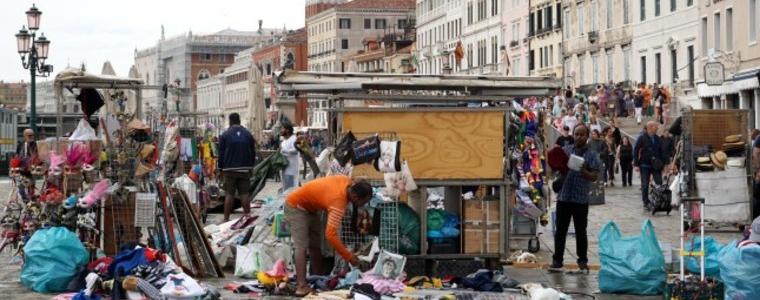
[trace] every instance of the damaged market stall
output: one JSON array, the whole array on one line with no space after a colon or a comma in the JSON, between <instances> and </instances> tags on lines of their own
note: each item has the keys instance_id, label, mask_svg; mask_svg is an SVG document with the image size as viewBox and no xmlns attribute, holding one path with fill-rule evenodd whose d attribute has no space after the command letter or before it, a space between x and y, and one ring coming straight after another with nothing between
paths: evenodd
<instances>
[{"instance_id":1,"label":"damaged market stall","mask_svg":"<svg viewBox=\"0 0 760 300\"><path fill-rule=\"evenodd\" d=\"M191 209L187 193L166 183L154 181L151 175L156 168L158 152L149 127L140 120L141 80L87 74L83 70L69 69L60 73L54 82L59 110L64 98L74 96L81 103L83 115L75 131L57 137L49 143L41 141L36 152L28 156L15 158L11 198L3 213L3 237L15 232L19 247L19 255L24 261L21 274L22 283L38 292L78 291L82 299L107 294L119 299L132 292L132 297L144 294L153 299L165 295L177 295L178 289L185 289L184 296L200 296L207 292L190 277L222 276L197 216Z\"/></svg>"},{"instance_id":2,"label":"damaged market stall","mask_svg":"<svg viewBox=\"0 0 760 300\"><path fill-rule=\"evenodd\" d=\"M434 273L436 275L465 274L484 266L479 258L492 262L508 257L511 221L516 205L509 199L511 184L519 183L510 181L507 142L514 133L510 127L514 118L530 118L521 111L514 112L512 102L516 98L553 95L562 85L556 79L533 77L432 76L383 74L342 74L286 71L278 76L279 91L328 103L329 144L337 146L336 152L340 152L341 143L350 132L359 139L375 136L383 141L399 141L402 164L407 166L419 190L399 198L400 207L409 206L421 222L416 233L425 238L419 239L418 253L406 253L409 260L407 271L410 275ZM366 164L353 166L352 177L367 177L375 186L387 186L386 176ZM396 230L389 233L398 235L399 240L406 240L407 234ZM411 218L398 218L401 223Z\"/></svg>"}]
</instances>

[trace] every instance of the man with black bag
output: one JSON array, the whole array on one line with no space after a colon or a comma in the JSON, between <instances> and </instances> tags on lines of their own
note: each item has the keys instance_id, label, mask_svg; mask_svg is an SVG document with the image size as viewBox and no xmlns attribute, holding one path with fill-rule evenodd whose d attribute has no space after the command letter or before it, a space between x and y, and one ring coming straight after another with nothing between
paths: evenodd
<instances>
[{"instance_id":1,"label":"man with black bag","mask_svg":"<svg viewBox=\"0 0 760 300\"><path fill-rule=\"evenodd\" d=\"M645 134L640 135L635 144L634 149L634 161L635 171L640 172L641 182L642 200L645 210L648 206L649 202L648 198L650 178L651 176L657 185L662 184L662 170L666 162L666 158L662 147L662 143L659 136L657 136L658 123L654 121L649 121L646 125L646 130Z\"/></svg>"}]
</instances>

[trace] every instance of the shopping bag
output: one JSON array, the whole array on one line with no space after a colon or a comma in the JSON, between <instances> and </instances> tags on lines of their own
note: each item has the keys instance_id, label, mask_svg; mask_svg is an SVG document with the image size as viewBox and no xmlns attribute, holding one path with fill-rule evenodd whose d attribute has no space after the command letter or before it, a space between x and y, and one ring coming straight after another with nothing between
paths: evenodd
<instances>
[{"instance_id":1,"label":"shopping bag","mask_svg":"<svg viewBox=\"0 0 760 300\"><path fill-rule=\"evenodd\" d=\"M352 148L353 156L351 161L354 166L362 164L371 162L375 160L380 157L380 140L377 135L369 137L356 141L352 144Z\"/></svg>"},{"instance_id":2,"label":"shopping bag","mask_svg":"<svg viewBox=\"0 0 760 300\"><path fill-rule=\"evenodd\" d=\"M669 185L669 189L671 193L671 207L676 207L681 204L680 203L679 187L678 186L680 183L682 178L682 174L680 173L675 176L675 178L671 184Z\"/></svg>"},{"instance_id":3,"label":"shopping bag","mask_svg":"<svg viewBox=\"0 0 760 300\"><path fill-rule=\"evenodd\" d=\"M642 224L641 234L637 236L623 237L617 225L612 221L603 226L598 237L601 268L598 275L599 287L602 293L616 293L642 295L653 295L660 294L665 290L666 280L665 261L658 242L653 225L649 219Z\"/></svg>"},{"instance_id":4,"label":"shopping bag","mask_svg":"<svg viewBox=\"0 0 760 300\"><path fill-rule=\"evenodd\" d=\"M64 227L52 227L38 230L34 233L24 247L24 264L21 271L20 280L23 285L37 292L42 293L64 292L73 278L77 275L77 269L87 264L89 258L89 254L75 233Z\"/></svg>"},{"instance_id":5,"label":"shopping bag","mask_svg":"<svg viewBox=\"0 0 760 300\"><path fill-rule=\"evenodd\" d=\"M246 245L240 245L236 246L237 254L236 252L235 272L235 276L245 278L256 278L256 273L260 270L265 270L264 265L271 265L275 262L265 255L263 255L261 250L262 246L261 244L250 244Z\"/></svg>"},{"instance_id":6,"label":"shopping bag","mask_svg":"<svg viewBox=\"0 0 760 300\"><path fill-rule=\"evenodd\" d=\"M737 241L733 241L722 248L718 255L718 259L720 272L720 278L723 282L725 286L725 299L736 300L760 299L760 266L760 245L748 245L737 249Z\"/></svg>"},{"instance_id":7,"label":"shopping bag","mask_svg":"<svg viewBox=\"0 0 760 300\"><path fill-rule=\"evenodd\" d=\"M720 273L718 258L718 255L725 245L721 245L710 236L706 236L704 239L705 259L705 275L712 277L719 277ZM696 274L700 274L700 260L698 256L687 257L685 259L685 266L689 272ZM685 244L685 251L700 251L702 242L696 237Z\"/></svg>"},{"instance_id":8,"label":"shopping bag","mask_svg":"<svg viewBox=\"0 0 760 300\"><path fill-rule=\"evenodd\" d=\"M339 142L335 148L333 155L335 159L336 159L340 166L345 166L347 162L351 161L353 157L353 150L352 146L356 139L352 132L350 131L344 135Z\"/></svg>"}]
</instances>

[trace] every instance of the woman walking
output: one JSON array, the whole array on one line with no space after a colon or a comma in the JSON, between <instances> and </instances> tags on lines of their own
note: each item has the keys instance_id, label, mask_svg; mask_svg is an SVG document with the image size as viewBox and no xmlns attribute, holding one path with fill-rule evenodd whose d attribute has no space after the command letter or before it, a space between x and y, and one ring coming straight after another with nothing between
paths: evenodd
<instances>
[{"instance_id":1,"label":"woman walking","mask_svg":"<svg viewBox=\"0 0 760 300\"><path fill-rule=\"evenodd\" d=\"M633 158L633 147L631 143L629 138L627 136L622 138L622 143L617 148L617 158L620 166L621 172L621 179L623 187L632 186L632 180Z\"/></svg>"}]
</instances>

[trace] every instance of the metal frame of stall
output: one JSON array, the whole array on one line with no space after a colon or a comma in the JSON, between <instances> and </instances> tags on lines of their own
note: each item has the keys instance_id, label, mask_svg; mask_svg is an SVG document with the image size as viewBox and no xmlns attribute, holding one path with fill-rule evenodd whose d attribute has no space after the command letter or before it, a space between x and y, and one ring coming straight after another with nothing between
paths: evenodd
<instances>
[{"instance_id":1,"label":"metal frame of stall","mask_svg":"<svg viewBox=\"0 0 760 300\"><path fill-rule=\"evenodd\" d=\"M328 116L329 137L328 144L335 144L342 131L343 116L344 112L428 112L493 111L504 112L504 145L503 153L508 153L509 119L512 110L511 100L518 97L543 96L552 96L562 85L560 80L548 77L509 77L487 76L425 75L360 73L328 73L287 71L277 75L279 92L283 95L293 97L297 96L328 101ZM509 246L513 205L509 200L509 191L512 184L507 173L509 161L504 159L501 179L415 180L421 191L422 202L427 198L425 187L452 186L499 186L500 221L499 228L499 253L466 254L460 249L459 254L426 254L428 248L426 236L426 209L420 210L421 238L421 255L407 255L408 258L433 260L442 259L506 259L509 254ZM470 102L484 103L505 101L509 104L496 107L463 107L459 104ZM367 101L381 101L392 104L392 107L374 108L365 106ZM346 101L356 101L366 107L346 107ZM383 92L376 95L369 92Z\"/></svg>"}]
</instances>

